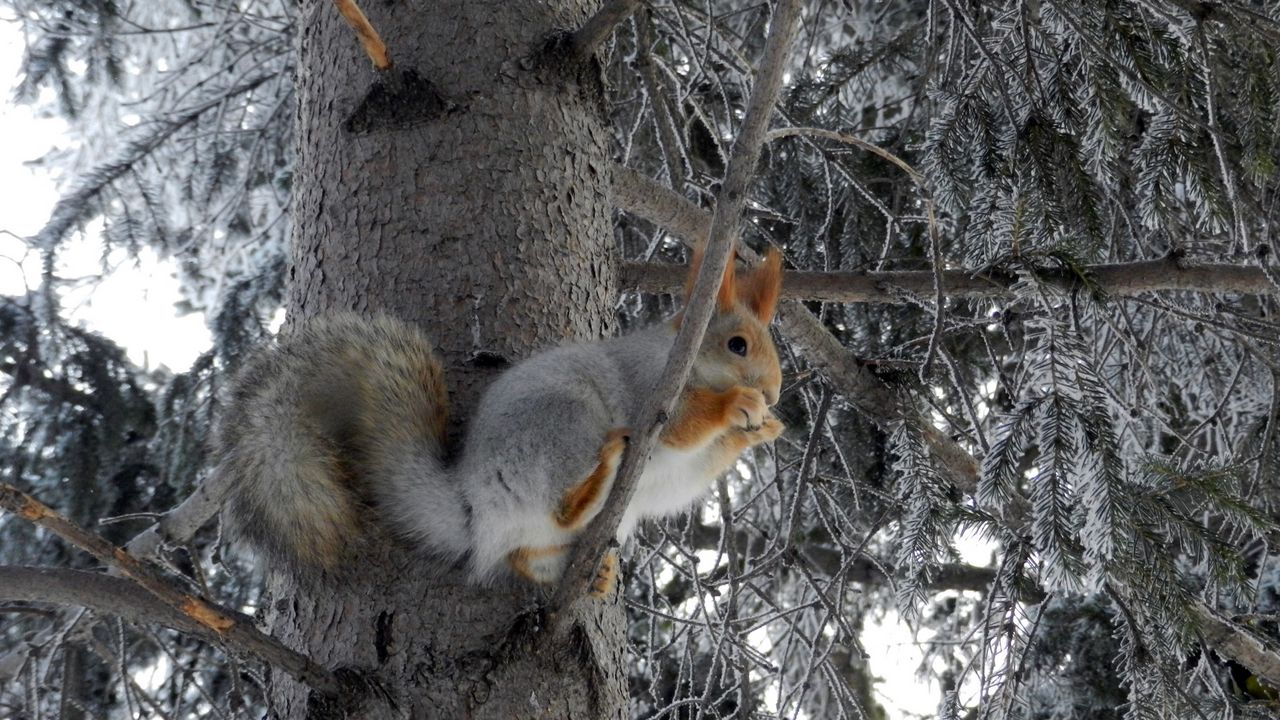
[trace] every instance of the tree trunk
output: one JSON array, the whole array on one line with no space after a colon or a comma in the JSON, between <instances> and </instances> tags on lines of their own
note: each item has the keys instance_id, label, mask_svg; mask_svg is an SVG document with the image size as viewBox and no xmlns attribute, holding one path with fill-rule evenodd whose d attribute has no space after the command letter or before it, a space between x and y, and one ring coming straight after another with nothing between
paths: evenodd
<instances>
[{"instance_id":1,"label":"tree trunk","mask_svg":"<svg viewBox=\"0 0 1280 720\"><path fill-rule=\"evenodd\" d=\"M448 366L455 415L463 419L497 366L567 340L596 339L611 330L615 287L608 188L608 134L603 128L595 74L530 60L552 33L579 26L594 7L583 0L398 3L365 1L363 8L386 42L396 67L384 74L373 70L354 35L328 1L311 0L301 12L297 77L299 146L294 179L290 314L293 319L343 309L387 312L426 328ZM569 637L535 650L521 645L511 623L542 594L532 588L477 589L464 585L459 572L440 573L404 544L384 536L373 517L356 562L341 579L296 578L279 571L269 580L268 620L273 634L331 668L352 668L373 679L391 700L392 711L366 712L369 716L511 718L623 718L628 708L624 664L625 617L618 599L580 602ZM281 718L307 717L307 690L279 674L273 678L272 704Z\"/></svg>"}]
</instances>

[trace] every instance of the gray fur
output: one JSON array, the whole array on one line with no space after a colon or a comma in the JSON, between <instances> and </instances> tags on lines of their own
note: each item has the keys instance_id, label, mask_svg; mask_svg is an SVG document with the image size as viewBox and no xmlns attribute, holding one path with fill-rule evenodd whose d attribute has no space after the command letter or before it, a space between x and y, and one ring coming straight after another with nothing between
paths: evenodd
<instances>
[{"instance_id":1,"label":"gray fur","mask_svg":"<svg viewBox=\"0 0 1280 720\"><path fill-rule=\"evenodd\" d=\"M230 515L243 535L274 558L290 559L296 567L337 568L348 543L357 541L367 507L426 552L452 562L467 556L474 579L484 583L507 575L509 554L520 548L540 549L566 547L578 530L561 527L554 518L568 490L589 476L600 461L601 448L611 430L635 427L647 393L655 386L675 338L675 331L668 323L615 339L556 347L516 364L489 386L472 417L462 453L452 467L443 467L440 440L447 410L442 371L425 338L413 328L385 316L366 321L350 314L317 321L252 358L236 381L216 437L218 471L235 476ZM623 519L618 538L625 539L641 519L681 511L703 493L714 477L712 440L698 448L656 449L638 483L636 498ZM758 380L756 364L778 370L771 344L760 360L726 359L722 338L704 343L690 384L718 389ZM528 568L539 581L559 577L562 555L542 553ZM752 320L718 315L707 337L719 337ZM761 381L776 401L777 380Z\"/></svg>"},{"instance_id":2,"label":"gray fur","mask_svg":"<svg viewBox=\"0 0 1280 720\"><path fill-rule=\"evenodd\" d=\"M463 502L440 463L440 442L428 428L444 426L446 408L440 367L424 337L413 328L383 316L369 321L345 314L314 323L252 357L235 379L215 435L216 472L233 475L234 488L227 515L234 530L274 561L288 561L300 568L336 570L350 545L358 543L368 506L374 501L402 530L420 540L432 553L453 561L465 554L470 543ZM400 495L432 502L435 512L409 520L398 511Z\"/></svg>"},{"instance_id":3,"label":"gray fur","mask_svg":"<svg viewBox=\"0 0 1280 720\"><path fill-rule=\"evenodd\" d=\"M545 547L570 541L572 536L551 526L550 517L567 490L592 472L606 434L613 429L634 426L645 392L653 387L674 339L674 332L664 325L610 340L557 347L534 356L508 370L488 388L471 421L464 452L453 473L472 511L473 541L472 570L477 579L488 580L503 573L506 554L518 547Z\"/></svg>"}]
</instances>

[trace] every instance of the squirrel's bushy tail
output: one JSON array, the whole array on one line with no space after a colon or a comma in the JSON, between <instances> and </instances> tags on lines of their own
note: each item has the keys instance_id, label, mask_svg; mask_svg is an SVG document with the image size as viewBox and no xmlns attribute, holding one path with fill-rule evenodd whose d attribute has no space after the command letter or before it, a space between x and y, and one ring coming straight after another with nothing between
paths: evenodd
<instances>
[{"instance_id":1,"label":"squirrel's bushy tail","mask_svg":"<svg viewBox=\"0 0 1280 720\"><path fill-rule=\"evenodd\" d=\"M217 471L232 475L229 511L233 523L260 551L303 567L336 569L349 547L360 541L361 527L370 517L386 519L399 532L410 534L447 560L464 556L470 543L463 500L447 474L441 460L448 410L442 369L425 338L414 327L381 315L369 321L354 315L341 315L313 321L250 359L237 377L216 434Z\"/></svg>"}]
</instances>

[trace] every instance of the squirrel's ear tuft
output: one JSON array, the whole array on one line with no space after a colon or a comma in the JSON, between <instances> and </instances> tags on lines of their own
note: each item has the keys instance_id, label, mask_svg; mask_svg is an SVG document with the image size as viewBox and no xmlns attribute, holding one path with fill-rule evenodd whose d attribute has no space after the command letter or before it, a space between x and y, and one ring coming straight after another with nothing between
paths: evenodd
<instances>
[{"instance_id":1,"label":"squirrel's ear tuft","mask_svg":"<svg viewBox=\"0 0 1280 720\"><path fill-rule=\"evenodd\" d=\"M737 291L735 264L734 254L732 250L724 272L717 296L717 310L722 313L727 313L732 311L736 305Z\"/></svg>"},{"instance_id":2,"label":"squirrel's ear tuft","mask_svg":"<svg viewBox=\"0 0 1280 720\"><path fill-rule=\"evenodd\" d=\"M730 260L725 269L717 295L716 302L718 311L724 313L732 311L736 304L738 295L733 258L731 254ZM701 243L695 248L684 287L684 298L686 305L691 297L692 291L702 264L705 250L705 243ZM683 310L677 317L677 327L683 316Z\"/></svg>"},{"instance_id":3,"label":"squirrel's ear tuft","mask_svg":"<svg viewBox=\"0 0 1280 720\"><path fill-rule=\"evenodd\" d=\"M738 293L738 297L762 323L768 324L772 320L779 299L782 279L781 253L775 248L770 248L761 264L754 268L748 276L742 280Z\"/></svg>"}]
</instances>

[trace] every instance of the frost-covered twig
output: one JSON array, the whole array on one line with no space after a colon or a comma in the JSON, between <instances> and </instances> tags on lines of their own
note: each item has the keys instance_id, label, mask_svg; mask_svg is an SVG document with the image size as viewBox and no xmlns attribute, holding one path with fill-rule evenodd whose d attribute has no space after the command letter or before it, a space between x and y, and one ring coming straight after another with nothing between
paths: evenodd
<instances>
[{"instance_id":1,"label":"frost-covered twig","mask_svg":"<svg viewBox=\"0 0 1280 720\"><path fill-rule=\"evenodd\" d=\"M209 474L191 494L179 504L163 514L157 522L130 540L126 545L126 551L140 558L153 558L158 556L160 548L167 544L185 543L220 510L230 490L229 474L213 472Z\"/></svg>"}]
</instances>

